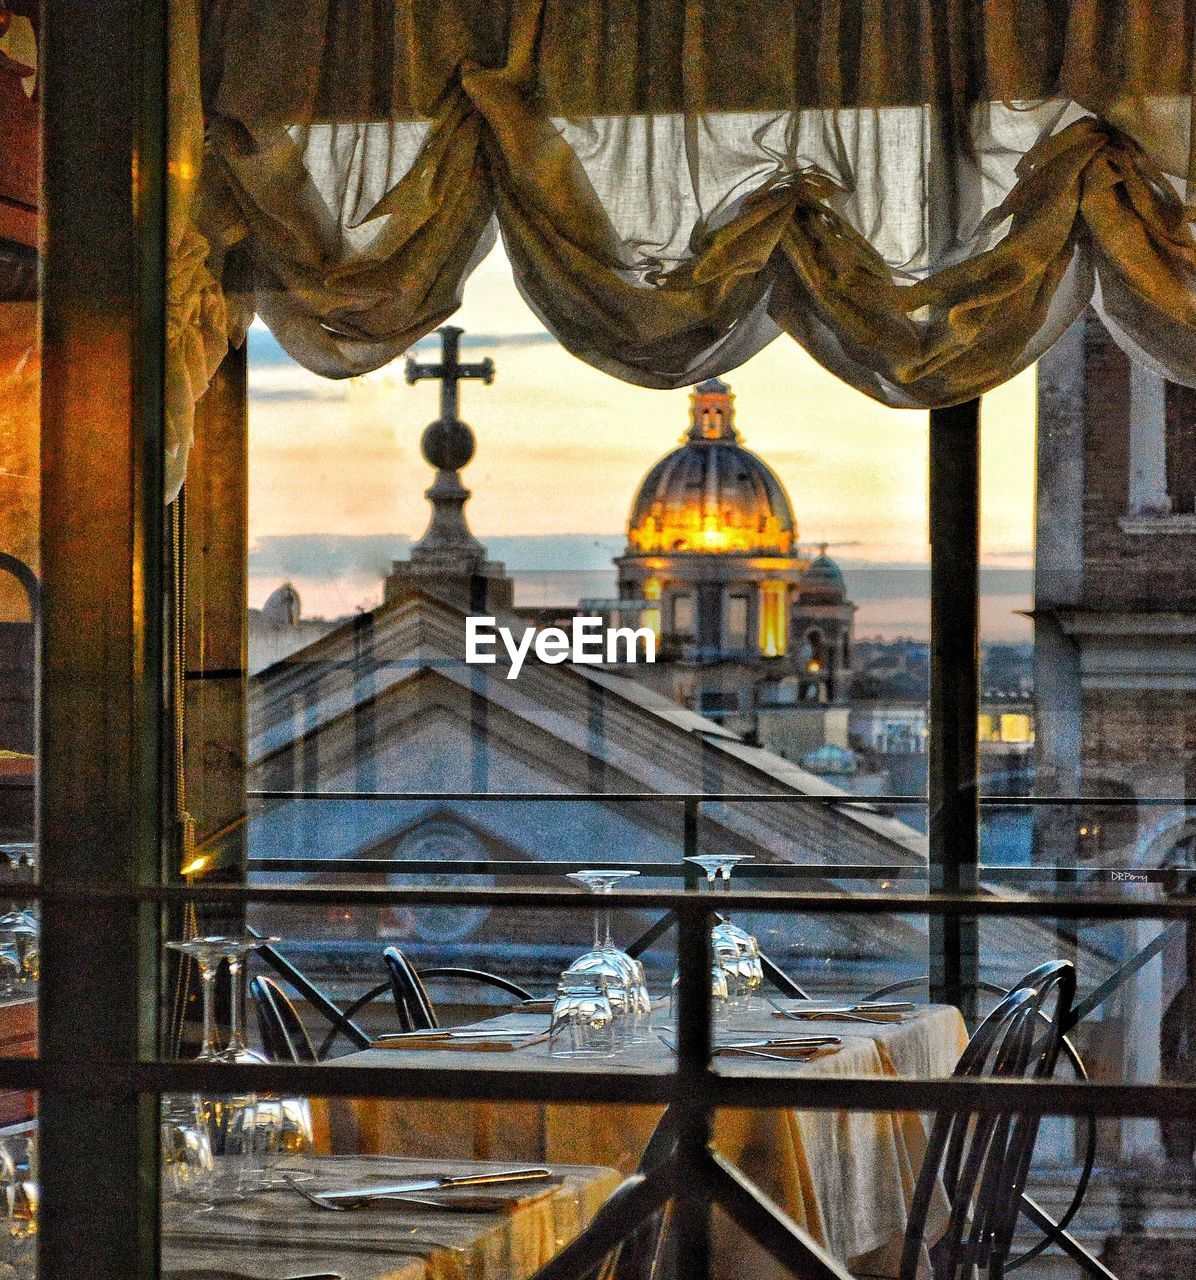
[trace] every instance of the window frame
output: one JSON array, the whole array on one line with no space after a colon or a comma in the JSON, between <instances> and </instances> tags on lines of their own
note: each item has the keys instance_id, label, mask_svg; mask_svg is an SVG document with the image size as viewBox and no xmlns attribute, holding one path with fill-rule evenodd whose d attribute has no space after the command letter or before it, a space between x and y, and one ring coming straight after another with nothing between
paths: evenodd
<instances>
[{"instance_id":1,"label":"window frame","mask_svg":"<svg viewBox=\"0 0 1196 1280\"><path fill-rule=\"evenodd\" d=\"M171 790L162 723L162 695L168 676L164 608L168 561L161 499L165 322L166 7L146 0L48 0L44 35L43 546L39 823L41 882L28 894L43 904L40 1058L0 1060L0 1086L40 1090L42 1201L39 1266L46 1280L72 1274L85 1256L91 1280L125 1280L158 1274L158 1093L247 1088L352 1096L671 1102L680 1108L681 1210L690 1226L679 1246L682 1273L707 1277L712 1195L763 1239L770 1227L764 1210L723 1183L706 1150L715 1106L932 1110L943 1105L1044 1114L1196 1117L1196 1086L888 1080L716 1073L710 1054L709 905L694 891L628 894L626 903L674 912L679 920L680 1006L677 1065L673 1074L410 1068L399 1073L335 1066L234 1067L158 1061L161 947L170 909L188 902L345 902L522 905L589 911L589 903L563 890L490 890L189 887L163 881ZM930 894L867 894L849 899L852 913L910 912L930 915L932 997L967 1007L976 992L976 920L982 916L1191 920L1196 914L1191 896L1157 904L1020 896L994 900L977 894L979 799L977 783L979 400L930 412L931 601ZM743 909L842 912L847 899L785 890L741 895ZM840 1276L838 1270L810 1251L802 1274ZM96 120L104 121L104 145L96 146Z\"/></svg>"}]
</instances>

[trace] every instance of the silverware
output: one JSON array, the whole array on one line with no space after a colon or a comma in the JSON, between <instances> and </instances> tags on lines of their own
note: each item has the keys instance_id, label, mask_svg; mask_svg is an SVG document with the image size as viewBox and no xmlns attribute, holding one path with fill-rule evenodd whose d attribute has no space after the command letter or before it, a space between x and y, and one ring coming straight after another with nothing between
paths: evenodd
<instances>
[{"instance_id":1,"label":"silverware","mask_svg":"<svg viewBox=\"0 0 1196 1280\"><path fill-rule=\"evenodd\" d=\"M722 1043L717 1043L713 1046L715 1053L727 1051L756 1051L768 1049L807 1049L814 1050L825 1047L834 1047L842 1044L842 1037L831 1034L813 1034L812 1035L785 1037L767 1037ZM670 1034L662 1030L658 1030L657 1035L666 1046L675 1052L676 1046L675 1041Z\"/></svg>"},{"instance_id":2,"label":"silverware","mask_svg":"<svg viewBox=\"0 0 1196 1280\"><path fill-rule=\"evenodd\" d=\"M379 1041L392 1041L408 1039L429 1039L433 1040L474 1039L490 1040L509 1039L524 1039L535 1032L526 1028L496 1028L492 1029L474 1028L438 1028L427 1030L383 1033L376 1038Z\"/></svg>"},{"instance_id":3,"label":"silverware","mask_svg":"<svg viewBox=\"0 0 1196 1280\"><path fill-rule=\"evenodd\" d=\"M877 1023L888 1023L901 1022L901 1013L913 1011L917 1006L911 1002L865 1002L853 1005L831 1006L816 1006L797 1009L786 1009L773 998L769 998L768 1002L775 1015L798 1021L816 1021L822 1019L844 1020Z\"/></svg>"},{"instance_id":4,"label":"silverware","mask_svg":"<svg viewBox=\"0 0 1196 1280\"><path fill-rule=\"evenodd\" d=\"M725 1050L783 1048L808 1048L813 1049L841 1045L843 1039L839 1036L828 1034L793 1037L772 1037L715 1044L715 1050Z\"/></svg>"},{"instance_id":5,"label":"silverware","mask_svg":"<svg viewBox=\"0 0 1196 1280\"><path fill-rule=\"evenodd\" d=\"M788 1062L800 1061L800 1058L790 1054L772 1053L756 1048L741 1046L726 1046L715 1050L718 1054L727 1053L744 1056L767 1059L771 1061Z\"/></svg>"},{"instance_id":6,"label":"silverware","mask_svg":"<svg viewBox=\"0 0 1196 1280\"><path fill-rule=\"evenodd\" d=\"M379 1186L327 1192L312 1192L287 1174L284 1179L289 1187L320 1208L341 1211L379 1200L401 1200L413 1193L469 1186L484 1186L542 1180L552 1177L552 1171L543 1167L531 1167L465 1175L447 1175Z\"/></svg>"},{"instance_id":7,"label":"silverware","mask_svg":"<svg viewBox=\"0 0 1196 1280\"><path fill-rule=\"evenodd\" d=\"M221 1268L192 1268L194 1269L168 1270L163 1272L164 1280L265 1280L265 1278L239 1271ZM343 1280L341 1273L321 1272L290 1276L283 1280Z\"/></svg>"}]
</instances>

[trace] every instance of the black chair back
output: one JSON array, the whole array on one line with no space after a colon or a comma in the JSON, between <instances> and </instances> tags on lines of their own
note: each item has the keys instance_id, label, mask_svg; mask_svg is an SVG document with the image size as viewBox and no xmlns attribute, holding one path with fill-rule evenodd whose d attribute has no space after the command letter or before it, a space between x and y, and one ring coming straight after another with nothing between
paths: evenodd
<instances>
[{"instance_id":1,"label":"black chair back","mask_svg":"<svg viewBox=\"0 0 1196 1280\"><path fill-rule=\"evenodd\" d=\"M609 1221L622 1212L623 1203L645 1183L646 1176L672 1159L677 1148L674 1111L670 1107L659 1122L640 1160L637 1171L618 1186L580 1235L563 1251L537 1271L532 1280L576 1280L662 1280L675 1274L671 1252L672 1203L668 1200L599 1260L593 1261L593 1237L606 1235ZM583 1252L589 1255L583 1260L575 1256Z\"/></svg>"},{"instance_id":2,"label":"black chair back","mask_svg":"<svg viewBox=\"0 0 1196 1280\"><path fill-rule=\"evenodd\" d=\"M389 977L400 1031L416 1031L436 1029L439 1023L426 989L417 972L398 948L391 945L384 952L384 961Z\"/></svg>"},{"instance_id":3,"label":"black chair back","mask_svg":"<svg viewBox=\"0 0 1196 1280\"><path fill-rule=\"evenodd\" d=\"M261 976L253 979L249 989L255 1008L262 1041L268 1058L274 1062L313 1063L319 1060L299 1013L279 984L267 977Z\"/></svg>"},{"instance_id":4,"label":"black chair back","mask_svg":"<svg viewBox=\"0 0 1196 1280\"><path fill-rule=\"evenodd\" d=\"M900 1271L901 1280L914 1280L937 1186L941 1178L950 1206L947 1228L928 1249L934 1280L971 1280L978 1268L987 1269L991 1280L1000 1280L1009 1253L1038 1128L1037 1117L943 1111L935 1116L909 1216ZM1000 1001L974 1034L956 1066L955 1077L1046 1078L1054 1071L1075 993L1075 969L1067 962L1052 962L1027 975L1026 983Z\"/></svg>"}]
</instances>

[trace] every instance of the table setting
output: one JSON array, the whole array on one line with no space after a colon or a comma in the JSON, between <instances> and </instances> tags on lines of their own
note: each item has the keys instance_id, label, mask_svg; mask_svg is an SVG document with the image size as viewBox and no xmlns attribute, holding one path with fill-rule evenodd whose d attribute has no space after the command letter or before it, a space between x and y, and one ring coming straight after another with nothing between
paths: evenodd
<instances>
[{"instance_id":1,"label":"table setting","mask_svg":"<svg viewBox=\"0 0 1196 1280\"><path fill-rule=\"evenodd\" d=\"M966 1042L966 1028L957 1009L898 1000L864 1000L836 995L797 999L766 989L757 939L731 919L729 883L739 855L700 855L691 860L704 872L706 890L717 904L712 936L713 1069L730 1074L804 1074L932 1078L949 1076ZM572 878L597 897L592 947L563 972L552 999L528 1002L482 1023L407 1036L389 1036L340 1063L393 1069L410 1050L422 1066L451 1065L454 1055L468 1052L479 1067L670 1072L675 1068L676 977L669 992L648 992L641 963L621 950L611 938L610 907L633 873L600 869L575 872ZM842 1260L887 1266L902 1237L927 1132L919 1114L747 1109L719 1111L712 1126L718 1151L739 1166L818 1242ZM364 1149L414 1153L452 1142L462 1155L545 1161L578 1161L632 1172L660 1116L660 1108L608 1105L373 1102L354 1104ZM730 1258L747 1248L753 1277L770 1278L774 1270L770 1258L716 1230L716 1247Z\"/></svg>"},{"instance_id":2,"label":"table setting","mask_svg":"<svg viewBox=\"0 0 1196 1280\"><path fill-rule=\"evenodd\" d=\"M486 1280L523 1280L581 1230L620 1181L615 1170L571 1165L519 1166L494 1162L416 1160L362 1156L318 1156L306 1162L311 1179L242 1194L239 1198L209 1207L182 1199L163 1199L162 1271L167 1280L226 1280L239 1275L258 1280L310 1280L325 1275L343 1280L450 1280L454 1277L484 1276Z\"/></svg>"}]
</instances>

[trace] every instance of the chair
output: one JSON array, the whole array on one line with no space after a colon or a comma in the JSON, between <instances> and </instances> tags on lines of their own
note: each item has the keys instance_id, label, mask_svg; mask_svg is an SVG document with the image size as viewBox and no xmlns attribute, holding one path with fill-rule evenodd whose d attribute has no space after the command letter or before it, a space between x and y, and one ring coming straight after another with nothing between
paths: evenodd
<instances>
[{"instance_id":1,"label":"chair","mask_svg":"<svg viewBox=\"0 0 1196 1280\"><path fill-rule=\"evenodd\" d=\"M640 1160L637 1171L619 1185L578 1236L535 1274L531 1280L661 1280L674 1274L668 1258L673 1211L671 1202L660 1191L666 1167L676 1151L675 1114L671 1107L663 1114ZM660 1203L630 1234L618 1239L618 1219L635 1208L636 1202L649 1197Z\"/></svg>"},{"instance_id":2,"label":"chair","mask_svg":"<svg viewBox=\"0 0 1196 1280\"><path fill-rule=\"evenodd\" d=\"M1000 1280L1005 1273L1039 1125L1038 1116L987 1115L947 1109L935 1115L909 1215L899 1274L900 1280L915 1280L921 1250L926 1241L929 1213L940 1178L950 1205L947 1228L928 1249L934 1280L971 1280L977 1269L987 1269L990 1280ZM1049 1078L1055 1069L1075 994L1075 971L1068 962L1051 962L1027 975L1028 984L1006 995L988 1015L969 1042L955 1070L955 1078Z\"/></svg>"},{"instance_id":3,"label":"chair","mask_svg":"<svg viewBox=\"0 0 1196 1280\"><path fill-rule=\"evenodd\" d=\"M1005 1263L1005 1270L1011 1270L1028 1262L1043 1252L1054 1242L1061 1240L1083 1204L1095 1165L1097 1138L1097 1124L1095 1116L1089 1116L1083 1160L1070 1203L1056 1221L1050 1223L1039 1213L1034 1222L1043 1233L1042 1239ZM1047 987L1046 995L1057 982L1056 975L1062 962L1047 962L1024 975L1011 989ZM1088 1070L1072 1039L1064 1033L1060 1042L1061 1053L1070 1064L1078 1081L1089 1080ZM864 998L868 1000L881 999L925 985L928 979L924 976L888 984ZM1068 1027L1075 990L1074 968L1067 966L1072 971L1066 1016L1061 1020L1064 1031ZM1006 989L982 980L978 985L981 990L1003 997L1010 993ZM1039 1077L1049 1079L1058 1061L1051 1063L1050 1072ZM1039 1018L1044 1020L1048 1016L1040 1010Z\"/></svg>"},{"instance_id":4,"label":"chair","mask_svg":"<svg viewBox=\"0 0 1196 1280\"><path fill-rule=\"evenodd\" d=\"M259 976L250 981L249 992L254 1004L261 1038L267 1057L273 1062L314 1063L318 1058L300 1014L279 984L269 977Z\"/></svg>"},{"instance_id":5,"label":"chair","mask_svg":"<svg viewBox=\"0 0 1196 1280\"><path fill-rule=\"evenodd\" d=\"M421 976L397 947L391 946L384 951L383 959L388 973L389 987L394 1001L400 1027L404 1031L430 1030L439 1027L439 1021L423 980L427 978L451 978L486 985L503 991L521 1000L533 1000L531 993L519 985L505 978L476 969L450 966L426 968Z\"/></svg>"}]
</instances>

